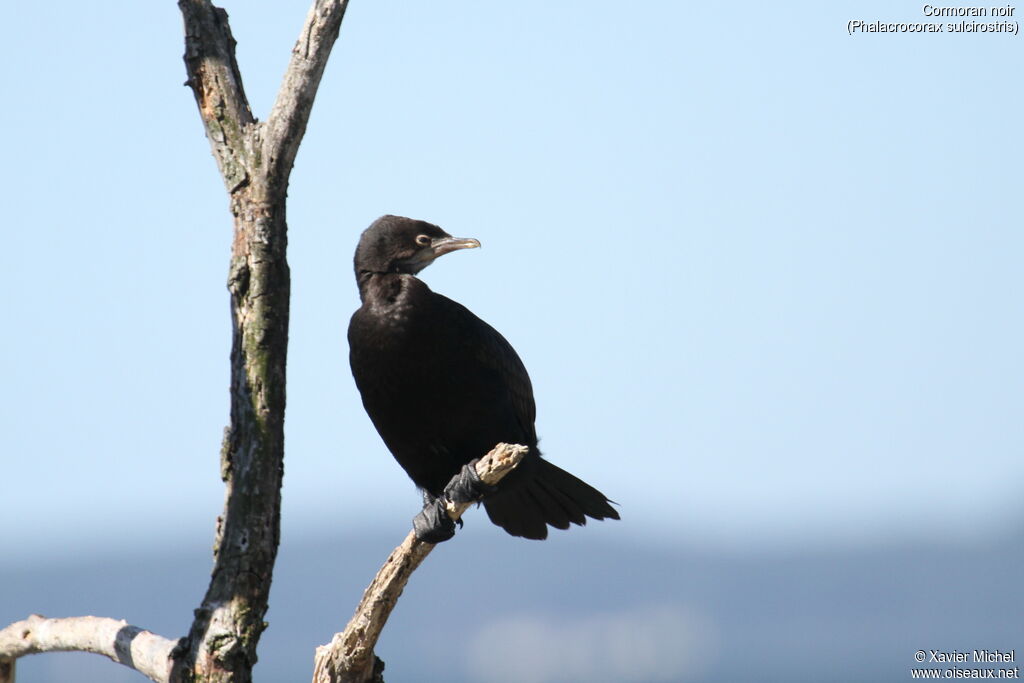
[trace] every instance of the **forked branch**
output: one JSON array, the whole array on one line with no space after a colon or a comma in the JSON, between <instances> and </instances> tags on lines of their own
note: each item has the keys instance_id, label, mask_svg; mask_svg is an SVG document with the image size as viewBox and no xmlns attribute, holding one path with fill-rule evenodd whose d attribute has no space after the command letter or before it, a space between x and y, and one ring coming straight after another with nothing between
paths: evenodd
<instances>
[{"instance_id":1,"label":"forked branch","mask_svg":"<svg viewBox=\"0 0 1024 683\"><path fill-rule=\"evenodd\" d=\"M122 623L93 617L53 620L34 617L4 629L5 643L0 649L0 676L13 676L16 657L49 649L70 649L100 652L157 680L250 682L267 602L279 538L280 502L284 449L285 377L288 338L290 275L286 256L287 232L285 205L289 175L308 121L314 97L345 12L347 0L314 0L267 124L254 118L244 90L227 13L207 0L177 0L184 22L186 71L212 151L229 194L235 229L228 280L233 328L231 356L231 418L221 450L221 472L226 488L224 511L217 521L212 579L187 637L176 643Z\"/></svg>"}]
</instances>

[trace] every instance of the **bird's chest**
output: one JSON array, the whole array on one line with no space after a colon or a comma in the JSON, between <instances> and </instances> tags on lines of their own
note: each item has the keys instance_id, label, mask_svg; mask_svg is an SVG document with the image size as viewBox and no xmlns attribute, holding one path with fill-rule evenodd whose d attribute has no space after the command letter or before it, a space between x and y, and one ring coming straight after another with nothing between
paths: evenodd
<instances>
[{"instance_id":1,"label":"bird's chest","mask_svg":"<svg viewBox=\"0 0 1024 683\"><path fill-rule=\"evenodd\" d=\"M365 400L394 402L410 396L433 396L439 389L440 380L439 373L444 364L437 362L446 351L439 342L438 328L424 311L409 303L400 302L390 306L358 311L353 318L349 332L351 366L357 385Z\"/></svg>"}]
</instances>

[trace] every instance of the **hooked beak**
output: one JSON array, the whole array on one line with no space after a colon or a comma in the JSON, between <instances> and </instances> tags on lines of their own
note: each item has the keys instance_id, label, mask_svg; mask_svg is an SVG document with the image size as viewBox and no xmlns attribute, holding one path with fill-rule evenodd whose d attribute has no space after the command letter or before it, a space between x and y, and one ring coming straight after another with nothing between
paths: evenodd
<instances>
[{"instance_id":1,"label":"hooked beak","mask_svg":"<svg viewBox=\"0 0 1024 683\"><path fill-rule=\"evenodd\" d=\"M444 237L436 238L431 241L431 248L435 258L456 250L470 248L479 248L481 245L479 241L473 238L459 238L448 236Z\"/></svg>"},{"instance_id":2,"label":"hooked beak","mask_svg":"<svg viewBox=\"0 0 1024 683\"><path fill-rule=\"evenodd\" d=\"M446 236L432 239L429 247L425 247L419 250L409 259L399 263L399 272L407 272L415 274L432 263L437 258L452 251L469 248L477 248L481 246L478 240L471 238L458 238L450 236Z\"/></svg>"}]
</instances>

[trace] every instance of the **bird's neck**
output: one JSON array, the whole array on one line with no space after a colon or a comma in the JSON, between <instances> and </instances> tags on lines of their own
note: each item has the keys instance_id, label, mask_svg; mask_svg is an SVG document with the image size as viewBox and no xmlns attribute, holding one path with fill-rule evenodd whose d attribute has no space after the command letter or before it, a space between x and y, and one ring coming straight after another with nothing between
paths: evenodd
<instances>
[{"instance_id":1,"label":"bird's neck","mask_svg":"<svg viewBox=\"0 0 1024 683\"><path fill-rule=\"evenodd\" d=\"M400 273L387 273L363 271L358 274L358 283L361 301L366 305L385 308L400 305L406 297L410 288L422 283L412 275Z\"/></svg>"}]
</instances>

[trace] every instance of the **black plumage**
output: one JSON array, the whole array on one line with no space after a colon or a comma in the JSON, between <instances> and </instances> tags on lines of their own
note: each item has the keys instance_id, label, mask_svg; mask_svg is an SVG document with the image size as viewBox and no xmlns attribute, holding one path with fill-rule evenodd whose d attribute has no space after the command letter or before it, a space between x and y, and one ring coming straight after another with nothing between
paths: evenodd
<instances>
[{"instance_id":1,"label":"black plumage","mask_svg":"<svg viewBox=\"0 0 1024 683\"><path fill-rule=\"evenodd\" d=\"M365 408L387 447L425 496L428 506L444 495L446 485L467 463L488 453L498 442L519 443L531 448L521 465L483 499L489 518L512 535L535 539L547 538L547 525L563 529L585 523L585 517L619 519L619 515L601 492L542 458L537 446L534 397L528 373L512 346L495 330L459 303L432 291L414 275L439 256L457 249L480 246L476 240L455 238L431 223L394 216L383 216L363 232L353 260L362 306L352 315L348 332L351 368Z\"/></svg>"}]
</instances>

